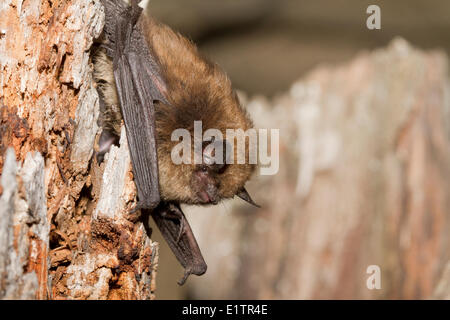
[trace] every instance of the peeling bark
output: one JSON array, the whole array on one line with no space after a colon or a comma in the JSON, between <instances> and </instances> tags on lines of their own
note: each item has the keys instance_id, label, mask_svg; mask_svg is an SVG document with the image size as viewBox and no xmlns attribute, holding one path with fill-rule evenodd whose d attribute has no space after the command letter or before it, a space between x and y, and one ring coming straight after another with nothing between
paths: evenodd
<instances>
[{"instance_id":1,"label":"peeling bark","mask_svg":"<svg viewBox=\"0 0 450 320\"><path fill-rule=\"evenodd\" d=\"M99 99L92 80L92 68L89 58L89 51L94 39L100 35L104 21L103 9L99 0L77 0L32 1L6 0L0 4L0 145L0 172L2 176L0 222L0 298L27 299L150 299L154 297L158 245L150 240L141 222L127 212L134 206L136 190L133 181L125 134L122 134L120 147L114 147L100 167L93 158L95 142L100 133L97 123L99 112Z\"/></svg>"},{"instance_id":2,"label":"peeling bark","mask_svg":"<svg viewBox=\"0 0 450 320\"><path fill-rule=\"evenodd\" d=\"M46 206L44 176L44 158L38 153L28 153L21 168L16 164L13 148L7 150L5 165L1 179L3 192L0 202L0 273L1 279L0 296L6 299L26 299L46 297L47 291L46 285L48 272L47 257L48 251L49 225Z\"/></svg>"}]
</instances>

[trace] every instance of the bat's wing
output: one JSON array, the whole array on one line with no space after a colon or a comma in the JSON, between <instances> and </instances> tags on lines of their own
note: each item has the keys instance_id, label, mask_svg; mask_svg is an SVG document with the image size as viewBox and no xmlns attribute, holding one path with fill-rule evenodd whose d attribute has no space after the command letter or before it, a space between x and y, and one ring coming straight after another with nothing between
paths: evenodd
<instances>
[{"instance_id":1,"label":"bat's wing","mask_svg":"<svg viewBox=\"0 0 450 320\"><path fill-rule=\"evenodd\" d=\"M132 162L134 177L138 191L138 209L154 209L160 201L159 194L157 152L155 136L155 119L154 100L166 102L164 95L165 89L165 84L157 64L153 59L145 40L137 25L136 25L142 10L134 1L132 6L128 6L121 0L102 0L105 10L106 21L104 31L106 39L105 47L108 54L113 57L114 69L114 75L127 135Z\"/></svg>"},{"instance_id":2,"label":"bat's wing","mask_svg":"<svg viewBox=\"0 0 450 320\"><path fill-rule=\"evenodd\" d=\"M190 226L178 204L161 203L156 209L151 212L152 217L166 241L180 263L185 269L184 277L177 283L183 285L190 274L201 275L206 272L207 267Z\"/></svg>"},{"instance_id":3,"label":"bat's wing","mask_svg":"<svg viewBox=\"0 0 450 320\"><path fill-rule=\"evenodd\" d=\"M138 7L137 2L132 0L132 6L127 5L121 0L102 0L105 10L105 22L104 33L106 43L102 45L106 50L107 54L113 58L115 80L128 140L135 182L138 190L138 209L149 209L151 214L159 229L177 258L185 269L185 277L178 283L183 284L190 274L202 275L206 270L206 265L191 229L178 205L164 203L160 203L155 123L154 101L158 100L167 104L166 95L166 87L158 67L137 24L142 9Z\"/></svg>"}]
</instances>

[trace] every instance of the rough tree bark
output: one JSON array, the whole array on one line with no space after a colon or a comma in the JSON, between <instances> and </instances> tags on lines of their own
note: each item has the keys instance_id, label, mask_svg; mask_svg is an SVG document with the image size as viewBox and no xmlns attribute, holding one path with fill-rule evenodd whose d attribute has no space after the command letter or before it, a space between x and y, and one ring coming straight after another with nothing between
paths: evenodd
<instances>
[{"instance_id":1,"label":"rough tree bark","mask_svg":"<svg viewBox=\"0 0 450 320\"><path fill-rule=\"evenodd\" d=\"M0 219L0 298L15 299L29 298L48 299L150 299L154 297L158 245L149 239L142 223L133 223L133 216L127 213L134 204L136 191L133 181L125 133L121 135L120 147L113 147L100 167L93 158L94 146L100 132L97 123L99 109L98 96L92 80L92 67L89 60L89 50L95 37L101 33L104 21L103 8L98 0L29 0L5 0L0 3L0 165L1 178Z\"/></svg>"},{"instance_id":2,"label":"rough tree bark","mask_svg":"<svg viewBox=\"0 0 450 320\"><path fill-rule=\"evenodd\" d=\"M192 223L198 234L200 246L209 265L208 274L191 285L194 296L216 298L309 299L314 298L442 298L450 296L450 117L448 67L447 57L440 52L421 52L399 38L392 42L388 48L360 55L349 63L338 67L321 67L293 85L289 92L269 102L263 98L254 98L246 104L259 127L280 129L280 170L277 175L256 178L248 188L254 199L262 205L262 209L245 212L247 207L238 203L238 208L218 207L215 214L189 210ZM381 290L369 290L365 283L370 275L366 271L369 265L379 265L381 272Z\"/></svg>"}]
</instances>

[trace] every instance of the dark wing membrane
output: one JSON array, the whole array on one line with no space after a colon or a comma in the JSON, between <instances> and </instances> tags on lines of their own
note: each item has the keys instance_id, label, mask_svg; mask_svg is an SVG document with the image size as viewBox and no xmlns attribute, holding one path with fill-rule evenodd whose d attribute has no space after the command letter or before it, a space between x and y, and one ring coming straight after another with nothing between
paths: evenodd
<instances>
[{"instance_id":1,"label":"dark wing membrane","mask_svg":"<svg viewBox=\"0 0 450 320\"><path fill-rule=\"evenodd\" d=\"M206 264L190 227L179 205L164 203L160 203L157 154L155 134L155 113L153 101L157 100L168 103L165 97L166 88L158 66L155 61L140 30L136 24L142 11L133 0L131 6L126 5L122 0L102 0L105 10L104 47L109 55L113 58L114 66L114 75L123 118L125 123L135 182L137 187L139 200L138 209L145 209L144 214L150 213L165 239L178 260L185 269L185 275L179 283L183 284L190 274L202 275L206 270Z\"/></svg>"},{"instance_id":2,"label":"dark wing membrane","mask_svg":"<svg viewBox=\"0 0 450 320\"><path fill-rule=\"evenodd\" d=\"M160 201L159 194L157 152L155 134L155 114L153 101L158 100L166 102L163 92L165 86L159 71L158 65L154 61L143 36L136 24L142 11L134 1L132 6L126 5L120 0L103 0L106 18L105 26L106 46L112 54L114 65L114 74L123 117L125 124L135 180L139 196L138 208L153 209Z\"/></svg>"},{"instance_id":3,"label":"dark wing membrane","mask_svg":"<svg viewBox=\"0 0 450 320\"><path fill-rule=\"evenodd\" d=\"M185 269L184 277L177 283L183 285L190 274L201 275L206 272L207 267L192 230L181 209L178 204L173 204L161 203L156 209L151 212L152 217L164 238L180 263Z\"/></svg>"}]
</instances>

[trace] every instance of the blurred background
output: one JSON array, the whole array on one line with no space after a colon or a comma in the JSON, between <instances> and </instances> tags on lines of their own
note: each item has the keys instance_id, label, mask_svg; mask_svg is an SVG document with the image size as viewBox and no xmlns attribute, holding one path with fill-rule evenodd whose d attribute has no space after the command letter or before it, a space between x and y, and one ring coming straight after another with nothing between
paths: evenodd
<instances>
[{"instance_id":1,"label":"blurred background","mask_svg":"<svg viewBox=\"0 0 450 320\"><path fill-rule=\"evenodd\" d=\"M448 51L450 47L449 35L450 25L449 13L450 3L445 0L422 1L418 0L319 0L315 1L305 0L151 0L148 9L151 14L193 40L212 60L217 62L227 71L236 87L248 93L272 95L284 91L303 74L322 63L336 63L348 60L361 50L385 46L394 36L401 36L415 45L424 48L441 48ZM372 4L380 5L382 13L382 29L377 31L368 30L366 26L366 8Z\"/></svg>"},{"instance_id":2,"label":"blurred background","mask_svg":"<svg viewBox=\"0 0 450 320\"><path fill-rule=\"evenodd\" d=\"M176 282L184 272L162 239L157 284L157 299L209 298L220 299L293 299L450 298L449 230L450 222L450 190L448 53L450 49L450 2L445 0L314 0L151 0L148 9L151 14L193 40L210 59L220 64L229 75L258 127L280 129L280 172L275 176L255 177L249 185L253 198L264 207L258 210L235 200L214 207L185 209L209 267L206 276L189 278L187 286L179 287ZM381 290L368 290L366 282L368 265L378 265L381 271L382 285ZM368 30L366 10L371 3L381 7L381 30Z\"/></svg>"}]
</instances>

